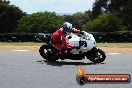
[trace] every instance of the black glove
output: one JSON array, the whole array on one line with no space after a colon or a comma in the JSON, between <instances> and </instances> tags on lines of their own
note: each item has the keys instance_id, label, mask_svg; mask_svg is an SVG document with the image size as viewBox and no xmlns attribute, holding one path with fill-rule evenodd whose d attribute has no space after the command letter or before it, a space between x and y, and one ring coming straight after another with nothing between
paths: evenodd
<instances>
[{"instance_id":1,"label":"black glove","mask_svg":"<svg viewBox=\"0 0 132 88\"><path fill-rule=\"evenodd\" d=\"M79 48L80 50L80 46L75 46L74 48L78 50Z\"/></svg>"},{"instance_id":2,"label":"black glove","mask_svg":"<svg viewBox=\"0 0 132 88\"><path fill-rule=\"evenodd\" d=\"M84 32L82 31L81 30L80 34L84 35Z\"/></svg>"}]
</instances>

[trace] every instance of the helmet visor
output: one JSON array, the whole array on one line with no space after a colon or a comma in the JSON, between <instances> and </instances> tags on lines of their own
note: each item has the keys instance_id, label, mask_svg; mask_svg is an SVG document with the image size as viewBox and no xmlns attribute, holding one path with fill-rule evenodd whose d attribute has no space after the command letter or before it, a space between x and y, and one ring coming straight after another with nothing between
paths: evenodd
<instances>
[{"instance_id":1,"label":"helmet visor","mask_svg":"<svg viewBox=\"0 0 132 88\"><path fill-rule=\"evenodd\" d=\"M63 28L64 30L64 32L69 33L73 32L72 31L72 29L67 28Z\"/></svg>"}]
</instances>

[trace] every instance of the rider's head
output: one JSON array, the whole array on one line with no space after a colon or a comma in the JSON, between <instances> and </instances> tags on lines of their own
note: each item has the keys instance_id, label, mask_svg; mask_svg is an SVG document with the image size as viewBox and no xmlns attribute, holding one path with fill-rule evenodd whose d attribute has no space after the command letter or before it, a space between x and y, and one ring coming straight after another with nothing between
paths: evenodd
<instances>
[{"instance_id":1,"label":"rider's head","mask_svg":"<svg viewBox=\"0 0 132 88\"><path fill-rule=\"evenodd\" d=\"M70 33L72 30L72 24L68 22L64 22L63 27L64 32L66 33Z\"/></svg>"}]
</instances>

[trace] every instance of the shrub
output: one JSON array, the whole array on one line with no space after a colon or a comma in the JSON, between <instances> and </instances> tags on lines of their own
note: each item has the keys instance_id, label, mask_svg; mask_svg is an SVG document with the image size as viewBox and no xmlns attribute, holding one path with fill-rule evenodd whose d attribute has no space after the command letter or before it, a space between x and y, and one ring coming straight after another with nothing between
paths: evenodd
<instances>
[{"instance_id":1,"label":"shrub","mask_svg":"<svg viewBox=\"0 0 132 88\"><path fill-rule=\"evenodd\" d=\"M100 32L108 32L121 31L125 31L128 29L123 25L122 24L122 19L121 19L114 15L110 14L103 14L101 15L96 19L95 20L86 22L87 23L83 25L83 30L89 31Z\"/></svg>"},{"instance_id":2,"label":"shrub","mask_svg":"<svg viewBox=\"0 0 132 88\"><path fill-rule=\"evenodd\" d=\"M52 32L56 30L56 28L60 27L62 25L63 19L61 16L57 16L54 12L49 12L45 11L47 12L41 12L33 13L32 15L24 16L24 17L20 19L18 27L19 31L19 32L24 33L28 33L43 32Z\"/></svg>"}]
</instances>

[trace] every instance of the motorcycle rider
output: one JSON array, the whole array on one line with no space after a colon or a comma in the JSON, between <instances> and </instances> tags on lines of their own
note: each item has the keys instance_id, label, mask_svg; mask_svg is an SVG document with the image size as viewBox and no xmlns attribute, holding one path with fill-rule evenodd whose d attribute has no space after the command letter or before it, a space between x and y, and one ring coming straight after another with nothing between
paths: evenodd
<instances>
[{"instance_id":1,"label":"motorcycle rider","mask_svg":"<svg viewBox=\"0 0 132 88\"><path fill-rule=\"evenodd\" d=\"M74 48L79 49L80 47L79 46L75 47L75 46L70 44L67 42L66 41L66 36L69 35L67 34L72 32L75 33L85 34L83 32L77 29L73 28L72 29L72 24L68 22L64 22L62 27L57 30L57 31L52 34L52 39L54 44L53 45L54 47L62 53L68 54L67 53L68 51Z\"/></svg>"}]
</instances>

